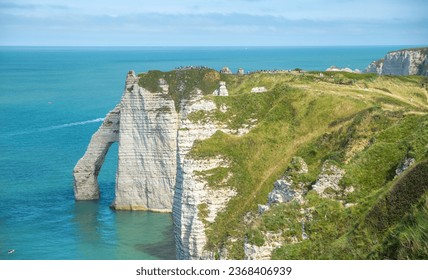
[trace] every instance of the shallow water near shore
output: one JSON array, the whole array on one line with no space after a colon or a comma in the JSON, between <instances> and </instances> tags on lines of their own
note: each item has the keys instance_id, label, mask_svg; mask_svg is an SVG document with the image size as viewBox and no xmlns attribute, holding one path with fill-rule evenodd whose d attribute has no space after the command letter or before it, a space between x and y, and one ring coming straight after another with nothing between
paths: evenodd
<instances>
[{"instance_id":1,"label":"shallow water near shore","mask_svg":"<svg viewBox=\"0 0 428 280\"><path fill-rule=\"evenodd\" d=\"M287 69L324 70L332 65L363 69L372 61L381 58L389 51L404 48L399 46L383 46L379 47L273 47L175 48L98 48L38 47L0 47L0 119L2 126L0 137L0 259L175 259L175 248L171 215L147 212L114 211L109 207L113 200L117 161L117 144L113 145L99 176L102 198L98 201L86 201L74 202L72 170L79 158L83 155L91 137L101 123L105 115L120 101L127 72L132 69L138 73L154 69L168 71L180 66L207 66L218 70L225 66L230 67L234 73L241 67L248 71L267 69ZM16 250L8 255L10 249Z\"/></svg>"}]
</instances>

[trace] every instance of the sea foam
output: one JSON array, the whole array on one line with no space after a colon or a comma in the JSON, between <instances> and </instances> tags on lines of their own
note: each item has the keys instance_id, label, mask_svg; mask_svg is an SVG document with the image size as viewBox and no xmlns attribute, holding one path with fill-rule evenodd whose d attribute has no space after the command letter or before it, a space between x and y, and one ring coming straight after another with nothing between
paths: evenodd
<instances>
[{"instance_id":1,"label":"sea foam","mask_svg":"<svg viewBox=\"0 0 428 280\"><path fill-rule=\"evenodd\" d=\"M30 134L47 131L60 129L74 126L85 125L87 124L100 122L104 121L104 118L97 118L95 119L87 120L85 121L75 122L58 125L50 126L42 128L34 129L30 130L26 130L10 133L3 136L8 136L8 137L21 135Z\"/></svg>"}]
</instances>

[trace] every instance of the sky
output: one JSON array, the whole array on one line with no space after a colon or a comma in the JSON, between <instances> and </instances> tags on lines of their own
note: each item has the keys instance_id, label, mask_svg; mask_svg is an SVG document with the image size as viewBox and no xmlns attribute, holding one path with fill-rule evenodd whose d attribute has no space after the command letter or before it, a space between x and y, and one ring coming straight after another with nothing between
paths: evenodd
<instances>
[{"instance_id":1,"label":"sky","mask_svg":"<svg viewBox=\"0 0 428 280\"><path fill-rule=\"evenodd\" d=\"M290 46L401 45L428 46L428 0L329 0L325 1L309 0L209 0L205 1L197 0L66 0L0 0L0 46L16 45L29 46Z\"/></svg>"}]
</instances>

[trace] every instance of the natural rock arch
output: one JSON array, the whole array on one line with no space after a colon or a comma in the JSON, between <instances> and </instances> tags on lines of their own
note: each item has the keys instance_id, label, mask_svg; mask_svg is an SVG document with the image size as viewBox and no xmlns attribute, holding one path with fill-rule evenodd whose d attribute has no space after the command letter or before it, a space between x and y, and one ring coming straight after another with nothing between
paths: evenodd
<instances>
[{"instance_id":1,"label":"natural rock arch","mask_svg":"<svg viewBox=\"0 0 428 280\"><path fill-rule=\"evenodd\" d=\"M93 136L84 155L74 168L74 191L76 200L91 200L99 198L99 186L97 180L98 175L107 153L112 143L118 142L118 164L116 176L115 199L111 206L117 210L147 210L159 212L171 212L176 178L177 161L177 143L178 115L175 109L174 100L163 92L150 92L139 85L139 78L131 70L127 76L125 88L120 104L107 115L102 125Z\"/></svg>"},{"instance_id":2,"label":"natural rock arch","mask_svg":"<svg viewBox=\"0 0 428 280\"><path fill-rule=\"evenodd\" d=\"M73 170L74 180L74 191L76 200L89 200L98 199L100 195L98 180L98 176L105 159L105 157L110 147L114 142L118 142L119 134L120 110L120 104L107 114L102 125L92 137L84 156L80 159Z\"/></svg>"}]
</instances>

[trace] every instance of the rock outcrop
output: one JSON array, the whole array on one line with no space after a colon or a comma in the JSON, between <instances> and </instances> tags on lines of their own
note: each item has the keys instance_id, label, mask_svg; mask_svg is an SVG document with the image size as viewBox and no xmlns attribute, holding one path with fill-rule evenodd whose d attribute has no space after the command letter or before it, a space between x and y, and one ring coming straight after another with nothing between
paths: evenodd
<instances>
[{"instance_id":1,"label":"rock outcrop","mask_svg":"<svg viewBox=\"0 0 428 280\"><path fill-rule=\"evenodd\" d=\"M331 66L325 70L325 71L329 72L327 71L334 72L341 72L356 73L360 73L362 72L358 69L352 70L352 69L347 67L345 68L340 68L336 66Z\"/></svg>"},{"instance_id":2,"label":"rock outcrop","mask_svg":"<svg viewBox=\"0 0 428 280\"><path fill-rule=\"evenodd\" d=\"M368 67L362 72L367 73L375 73L381 76L383 67L384 59L379 59L381 60L374 61L368 65Z\"/></svg>"},{"instance_id":3,"label":"rock outcrop","mask_svg":"<svg viewBox=\"0 0 428 280\"><path fill-rule=\"evenodd\" d=\"M296 182L296 184L292 178L293 175L305 174L308 173L308 167L305 161L300 157L293 157L288 168L285 172L284 176L276 181L275 181L274 185L274 189L268 194L268 203L265 205L258 205L258 210L260 214L270 209L270 206L274 204L290 202L290 201L295 200L301 203L304 195L306 191L305 183L301 182Z\"/></svg>"},{"instance_id":4,"label":"rock outcrop","mask_svg":"<svg viewBox=\"0 0 428 280\"><path fill-rule=\"evenodd\" d=\"M237 75L244 75L245 73L245 72L243 68L239 68L237 71Z\"/></svg>"},{"instance_id":5,"label":"rock outcrop","mask_svg":"<svg viewBox=\"0 0 428 280\"><path fill-rule=\"evenodd\" d=\"M213 93L213 95L218 96L228 96L228 90L226 86L226 82L222 81L219 82L219 86Z\"/></svg>"},{"instance_id":6,"label":"rock outcrop","mask_svg":"<svg viewBox=\"0 0 428 280\"><path fill-rule=\"evenodd\" d=\"M245 259L250 260L270 260L273 251L281 246L284 241L284 238L282 238L281 233L269 232L265 232L267 233L263 233L264 243L261 247L254 244L250 244L247 240L244 243L244 249Z\"/></svg>"},{"instance_id":7,"label":"rock outcrop","mask_svg":"<svg viewBox=\"0 0 428 280\"><path fill-rule=\"evenodd\" d=\"M268 198L268 205L274 204L277 203L283 203L291 201L294 197L296 192L290 187L293 185L293 181L289 178L284 178L279 180L278 180L274 183L274 187L273 191L269 193Z\"/></svg>"},{"instance_id":8,"label":"rock outcrop","mask_svg":"<svg viewBox=\"0 0 428 280\"><path fill-rule=\"evenodd\" d=\"M224 67L220 70L220 73L225 74L232 74L232 72L229 67L226 66Z\"/></svg>"},{"instance_id":9,"label":"rock outcrop","mask_svg":"<svg viewBox=\"0 0 428 280\"><path fill-rule=\"evenodd\" d=\"M428 48L419 48L415 49L408 49L389 52L383 59L373 62L366 68L364 72L369 73L376 73L380 75L417 75L428 76L428 62L427 58L428 52Z\"/></svg>"},{"instance_id":10,"label":"rock outcrop","mask_svg":"<svg viewBox=\"0 0 428 280\"><path fill-rule=\"evenodd\" d=\"M251 89L251 93L262 93L267 92L267 89L263 86L259 87L255 87Z\"/></svg>"},{"instance_id":11,"label":"rock outcrop","mask_svg":"<svg viewBox=\"0 0 428 280\"><path fill-rule=\"evenodd\" d=\"M334 193L341 191L339 183L345 173L345 171L329 161L325 161L323 165L319 176L315 184L312 186L313 190L317 192L321 197L332 198L335 196Z\"/></svg>"},{"instance_id":12,"label":"rock outcrop","mask_svg":"<svg viewBox=\"0 0 428 280\"><path fill-rule=\"evenodd\" d=\"M403 159L397 167L395 171L397 177L398 176L400 175L405 171L417 161L415 159L410 157L407 157Z\"/></svg>"},{"instance_id":13,"label":"rock outcrop","mask_svg":"<svg viewBox=\"0 0 428 280\"><path fill-rule=\"evenodd\" d=\"M305 161L300 157L293 157L284 175L281 179L275 181L273 190L268 195L268 202L264 205L258 204L258 212L261 217L264 212L270 210L272 206L282 203L287 203L291 201L296 201L301 205L305 204L303 196L306 194L307 188L306 189L307 184L303 182L294 182L292 176L300 175L308 173L308 167ZM245 259L253 260L254 259L266 260L271 259L272 252L283 244L284 240L282 236L282 231L278 232L262 232L264 243L261 245L252 244L245 240L244 247ZM309 239L305 231L305 220L302 218L302 239ZM298 238L293 236L289 241L296 244ZM305 209L301 209L304 213Z\"/></svg>"}]
</instances>

